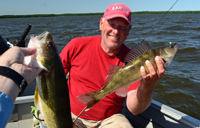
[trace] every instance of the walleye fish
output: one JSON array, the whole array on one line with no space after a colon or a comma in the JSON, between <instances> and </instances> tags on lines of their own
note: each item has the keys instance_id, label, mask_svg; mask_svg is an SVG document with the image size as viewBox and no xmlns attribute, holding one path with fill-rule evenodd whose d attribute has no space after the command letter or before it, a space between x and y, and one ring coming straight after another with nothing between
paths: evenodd
<instances>
[{"instance_id":1,"label":"walleye fish","mask_svg":"<svg viewBox=\"0 0 200 128\"><path fill-rule=\"evenodd\" d=\"M54 41L52 37L48 31L43 32L43 33L36 37L32 36L29 42L28 47L36 46L37 48L36 54L30 57L26 58L25 59L25 64L29 65L31 67L40 67L44 69L36 78L37 86L36 86L34 102L37 107L41 111L42 115L43 116L48 128L72 128L72 122L70 104L69 99L69 95L67 82L62 64Z\"/></svg>"},{"instance_id":2,"label":"walleye fish","mask_svg":"<svg viewBox=\"0 0 200 128\"><path fill-rule=\"evenodd\" d=\"M145 65L145 61L148 60L150 61L155 69L157 69L157 64L156 66L155 58L156 56L160 56L168 65L170 64L178 49L178 45L176 44L170 44L170 45L155 49L151 49L147 42L142 41L144 42L139 43L134 47L131 50L127 55L125 59L126 62L130 62L125 66L124 67L116 66L110 66L106 80L105 85L101 90L88 93L81 95L77 97L79 101L87 105L79 115L85 110L87 110L86 111L90 109L95 105L102 99L109 94L116 92L116 94L122 96L126 96L129 84L133 83L142 79L140 72L140 66L144 66L148 74L149 72L147 66Z\"/></svg>"}]
</instances>

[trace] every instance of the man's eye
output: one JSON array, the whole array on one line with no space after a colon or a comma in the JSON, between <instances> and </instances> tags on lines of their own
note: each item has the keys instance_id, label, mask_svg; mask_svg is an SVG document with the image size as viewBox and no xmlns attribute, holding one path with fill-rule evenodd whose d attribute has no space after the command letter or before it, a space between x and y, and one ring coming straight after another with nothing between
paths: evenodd
<instances>
[{"instance_id":1,"label":"man's eye","mask_svg":"<svg viewBox=\"0 0 200 128\"><path fill-rule=\"evenodd\" d=\"M121 29L125 30L127 28L124 26L120 26Z\"/></svg>"},{"instance_id":2,"label":"man's eye","mask_svg":"<svg viewBox=\"0 0 200 128\"><path fill-rule=\"evenodd\" d=\"M110 24L111 28L112 27L116 26L114 24Z\"/></svg>"}]
</instances>

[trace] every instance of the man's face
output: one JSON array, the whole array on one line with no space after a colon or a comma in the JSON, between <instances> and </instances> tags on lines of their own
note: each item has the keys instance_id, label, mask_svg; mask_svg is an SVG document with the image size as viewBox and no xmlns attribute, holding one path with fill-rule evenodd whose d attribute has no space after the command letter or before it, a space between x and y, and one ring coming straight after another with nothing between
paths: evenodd
<instances>
[{"instance_id":1,"label":"man's face","mask_svg":"<svg viewBox=\"0 0 200 128\"><path fill-rule=\"evenodd\" d=\"M114 49L120 48L120 47L126 39L129 34L129 31L131 27L130 25L125 19L121 18L115 18L108 20L107 20L103 18L101 18L100 23L100 28L102 35L102 41L104 41L100 43L104 43L107 48L115 50Z\"/></svg>"}]
</instances>

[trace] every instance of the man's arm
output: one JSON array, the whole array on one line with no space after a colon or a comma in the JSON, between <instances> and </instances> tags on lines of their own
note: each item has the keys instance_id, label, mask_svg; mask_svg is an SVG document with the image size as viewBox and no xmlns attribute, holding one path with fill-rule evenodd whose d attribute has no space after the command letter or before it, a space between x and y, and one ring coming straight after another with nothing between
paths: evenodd
<instances>
[{"instance_id":1,"label":"man's arm","mask_svg":"<svg viewBox=\"0 0 200 128\"><path fill-rule=\"evenodd\" d=\"M152 98L152 96L155 84L161 79L164 74L166 66L165 65L164 61L160 57L156 57L155 59L158 69L159 70L155 70L152 65L149 61L146 61L146 64L149 70L149 74L147 74L143 66L142 66L140 70L141 72L142 79L140 82L140 86L135 90L131 90L133 91L128 92L127 97L127 107L131 113L132 113L135 115L142 113L145 110L150 106Z\"/></svg>"}]
</instances>

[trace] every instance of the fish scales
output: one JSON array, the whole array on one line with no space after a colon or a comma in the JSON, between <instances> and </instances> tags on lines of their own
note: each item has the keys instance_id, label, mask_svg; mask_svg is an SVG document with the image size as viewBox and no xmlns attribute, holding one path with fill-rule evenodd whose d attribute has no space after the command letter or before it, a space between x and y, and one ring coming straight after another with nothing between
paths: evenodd
<instances>
[{"instance_id":1,"label":"fish scales","mask_svg":"<svg viewBox=\"0 0 200 128\"><path fill-rule=\"evenodd\" d=\"M37 86L36 86L34 102L37 107L40 110L43 117L48 128L72 128L72 122L70 106L69 97L68 87L67 82L62 64L54 41L52 37L48 31L44 32L38 36L34 37L32 36L29 42L28 48L29 47L36 46L37 50L35 54L30 60L29 65L35 66L36 67L40 67L44 69L36 78ZM29 63L27 62L26 61L26 57L24 62Z\"/></svg>"},{"instance_id":2,"label":"fish scales","mask_svg":"<svg viewBox=\"0 0 200 128\"><path fill-rule=\"evenodd\" d=\"M102 89L102 92L109 94L119 89L123 84L123 86L128 85L135 82L140 80L141 79L140 68L142 66L144 66L148 74L148 71L149 73L147 66L145 65L145 61L148 60L150 61L155 69L157 69L156 63L154 59L158 54L159 57L159 51L155 49L153 50L151 50L138 57L129 63L125 66L120 69L119 70L113 77L106 86L106 87ZM103 98L105 94L101 95L97 95L99 96L95 98L101 99Z\"/></svg>"},{"instance_id":3,"label":"fish scales","mask_svg":"<svg viewBox=\"0 0 200 128\"><path fill-rule=\"evenodd\" d=\"M61 76L66 76L63 73L62 65L60 65L58 57L55 57L54 64L57 66L52 67L52 68L48 75L42 75L42 74L37 77L37 81L40 101L41 103L41 110L44 116L45 122L46 122L48 127L56 128L58 127L59 128L63 127L68 126L70 122L66 123L69 117L70 108L65 106L68 105L67 103L69 102L68 91L66 88L67 86L66 78Z\"/></svg>"}]
</instances>

